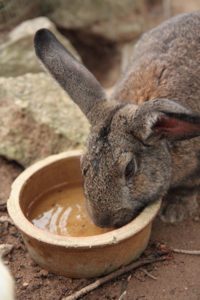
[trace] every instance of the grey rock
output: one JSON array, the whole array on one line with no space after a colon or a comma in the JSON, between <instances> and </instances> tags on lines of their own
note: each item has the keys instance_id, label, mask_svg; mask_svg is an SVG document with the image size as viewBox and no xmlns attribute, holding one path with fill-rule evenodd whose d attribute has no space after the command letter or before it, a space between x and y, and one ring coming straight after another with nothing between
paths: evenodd
<instances>
[{"instance_id":1,"label":"grey rock","mask_svg":"<svg viewBox=\"0 0 200 300\"><path fill-rule=\"evenodd\" d=\"M0 77L0 141L0 154L8 159L17 161L20 164L25 167L40 159L52 154L57 153L71 149L82 148L89 133L89 124L82 112L67 95L54 81L47 73L40 73L36 74L28 74L21 76L8 78Z\"/></svg>"},{"instance_id":2,"label":"grey rock","mask_svg":"<svg viewBox=\"0 0 200 300\"><path fill-rule=\"evenodd\" d=\"M100 1L94 0L78 0L74 1L68 0L60 0L56 1L50 0L46 0L42 3L45 11L45 6L49 8L50 6L50 10L46 15L58 26L67 29L74 29L93 34L99 35L107 39L114 41L118 41L129 40L143 32L145 25L145 17L144 13L146 10L146 4L145 0L104 0Z\"/></svg>"},{"instance_id":3,"label":"grey rock","mask_svg":"<svg viewBox=\"0 0 200 300\"><path fill-rule=\"evenodd\" d=\"M73 53L73 55L79 59L79 57L77 53L68 40L61 35L56 29L54 25L48 18L44 17L39 17L34 19L26 21L22 23L12 30L4 39L4 43L0 45L0 58L1 56L0 65L0 76L17 76L22 75L29 72L34 73L45 71L44 70L37 59L34 51L33 40L36 31L41 28L47 28L54 32L59 40Z\"/></svg>"},{"instance_id":4,"label":"grey rock","mask_svg":"<svg viewBox=\"0 0 200 300\"><path fill-rule=\"evenodd\" d=\"M19 1L11 0L2 0L4 1L0 1L0 33L1 31L6 32L4 31L9 30L18 24L27 19L30 19L39 16L41 13L41 1L39 0L17 0Z\"/></svg>"}]
</instances>

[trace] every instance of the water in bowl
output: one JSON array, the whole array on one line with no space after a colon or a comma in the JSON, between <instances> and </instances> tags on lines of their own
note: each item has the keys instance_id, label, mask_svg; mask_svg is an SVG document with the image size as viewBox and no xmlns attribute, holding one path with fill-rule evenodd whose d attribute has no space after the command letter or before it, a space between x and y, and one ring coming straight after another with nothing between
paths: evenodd
<instances>
[{"instance_id":1,"label":"water in bowl","mask_svg":"<svg viewBox=\"0 0 200 300\"><path fill-rule=\"evenodd\" d=\"M109 231L112 229L101 228L93 224L88 214L85 205L85 201L81 184L73 184L60 187L50 191L41 196L30 204L27 210L27 216L30 221L37 227L45 231L64 236L80 237L98 235Z\"/></svg>"}]
</instances>

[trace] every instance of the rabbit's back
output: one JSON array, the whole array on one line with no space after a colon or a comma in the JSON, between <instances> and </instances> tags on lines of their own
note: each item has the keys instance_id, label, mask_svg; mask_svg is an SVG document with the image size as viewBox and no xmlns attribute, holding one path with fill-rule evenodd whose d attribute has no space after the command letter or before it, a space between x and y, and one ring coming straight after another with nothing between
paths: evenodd
<instances>
[{"instance_id":1,"label":"rabbit's back","mask_svg":"<svg viewBox=\"0 0 200 300\"><path fill-rule=\"evenodd\" d=\"M179 15L163 23L157 27L144 34L135 46L129 66L116 88L113 98L123 101L134 102L139 104L157 98L166 98L171 99L191 108L196 111L200 111L200 11L189 14L185 14Z\"/></svg>"}]
</instances>

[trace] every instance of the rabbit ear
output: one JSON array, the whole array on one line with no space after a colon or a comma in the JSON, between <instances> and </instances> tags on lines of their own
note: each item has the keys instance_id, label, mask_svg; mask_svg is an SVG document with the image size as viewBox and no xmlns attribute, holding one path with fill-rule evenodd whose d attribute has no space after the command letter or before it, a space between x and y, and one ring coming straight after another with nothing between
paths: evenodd
<instances>
[{"instance_id":1,"label":"rabbit ear","mask_svg":"<svg viewBox=\"0 0 200 300\"><path fill-rule=\"evenodd\" d=\"M72 99L80 108L86 116L94 105L98 102L106 99L105 93L99 82L96 79L82 64L78 62L68 50L64 48L64 47L48 29L41 29L37 31L34 39L34 43L36 54L41 61L50 73L58 82L62 87L69 95Z\"/></svg>"},{"instance_id":2,"label":"rabbit ear","mask_svg":"<svg viewBox=\"0 0 200 300\"><path fill-rule=\"evenodd\" d=\"M145 143L152 144L156 141L160 139L165 138L169 140L182 140L192 138L200 135L200 116L195 114L188 109L177 103L167 99L157 99L152 101L143 103L145 104L139 106L135 114L133 122L133 130L135 135Z\"/></svg>"}]
</instances>

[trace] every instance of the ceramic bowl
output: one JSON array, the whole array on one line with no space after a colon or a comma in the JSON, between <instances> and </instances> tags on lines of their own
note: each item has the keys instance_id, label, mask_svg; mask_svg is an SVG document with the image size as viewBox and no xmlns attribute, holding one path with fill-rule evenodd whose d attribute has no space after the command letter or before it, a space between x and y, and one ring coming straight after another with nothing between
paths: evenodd
<instances>
[{"instance_id":1,"label":"ceramic bowl","mask_svg":"<svg viewBox=\"0 0 200 300\"><path fill-rule=\"evenodd\" d=\"M73 278L89 278L103 275L111 272L123 265L128 264L139 257L146 247L148 243L151 231L152 221L159 210L161 201L158 201L145 208L135 219L128 224L122 227L109 232L94 236L82 237L75 237L61 236L44 231L33 225L26 217L26 210L31 201L39 195L51 189L56 186L68 183L81 183L82 181L79 162L81 151L71 151L49 157L36 163L20 174L13 184L9 200L7 205L9 214L22 235L24 241L29 253L33 260L43 267L51 272Z\"/></svg>"}]
</instances>

